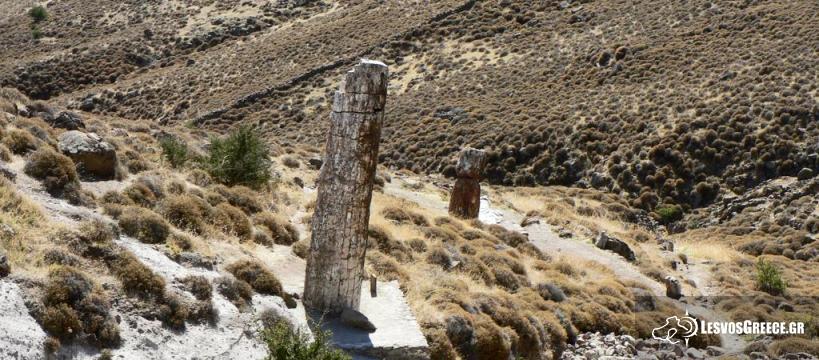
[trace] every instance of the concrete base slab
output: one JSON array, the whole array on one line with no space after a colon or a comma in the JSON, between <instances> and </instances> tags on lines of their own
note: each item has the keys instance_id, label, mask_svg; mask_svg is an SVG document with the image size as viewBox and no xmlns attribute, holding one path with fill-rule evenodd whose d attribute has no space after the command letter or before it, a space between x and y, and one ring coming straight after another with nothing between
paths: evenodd
<instances>
[{"instance_id":1,"label":"concrete base slab","mask_svg":"<svg viewBox=\"0 0 819 360\"><path fill-rule=\"evenodd\" d=\"M342 324L338 318L322 318L321 314L308 314L311 323L321 323L324 330L333 332L332 340L335 345L353 355L354 359L419 360L429 359L428 344L419 326L406 301L397 281L390 282L379 282L377 286L377 297L371 297L368 282L362 286L361 302L359 311L366 316L376 327L376 331L371 333Z\"/></svg>"}]
</instances>

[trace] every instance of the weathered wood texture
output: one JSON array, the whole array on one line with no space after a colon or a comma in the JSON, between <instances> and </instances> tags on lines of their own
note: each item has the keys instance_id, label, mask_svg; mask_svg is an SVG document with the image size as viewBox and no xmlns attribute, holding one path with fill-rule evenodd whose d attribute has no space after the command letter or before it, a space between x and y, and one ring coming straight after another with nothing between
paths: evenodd
<instances>
[{"instance_id":1,"label":"weathered wood texture","mask_svg":"<svg viewBox=\"0 0 819 360\"><path fill-rule=\"evenodd\" d=\"M480 178L483 172L486 162L486 155L484 151L471 148L467 148L462 151L456 167L456 174L457 178L451 194L449 206L449 212L454 216L465 219L470 219L477 218L480 210Z\"/></svg>"},{"instance_id":2,"label":"weathered wood texture","mask_svg":"<svg viewBox=\"0 0 819 360\"><path fill-rule=\"evenodd\" d=\"M370 206L379 145L383 123L388 79L388 67L380 62L364 60L347 73L334 97L324 161L319 175L317 200L312 222L312 238L308 257L303 301L308 308L332 314L339 314L345 308L358 310L364 273L364 266Z\"/></svg>"}]
</instances>

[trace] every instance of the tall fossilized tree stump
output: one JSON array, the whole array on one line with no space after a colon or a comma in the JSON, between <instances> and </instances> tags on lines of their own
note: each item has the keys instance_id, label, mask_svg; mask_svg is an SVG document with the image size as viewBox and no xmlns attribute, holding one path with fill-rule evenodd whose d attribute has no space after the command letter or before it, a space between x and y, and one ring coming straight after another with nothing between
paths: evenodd
<instances>
[{"instance_id":1,"label":"tall fossilized tree stump","mask_svg":"<svg viewBox=\"0 0 819 360\"><path fill-rule=\"evenodd\" d=\"M461 152L459 160L456 167L456 181L451 194L449 206L449 213L457 217L465 219L472 219L478 217L480 206L480 178L483 172L486 162L486 155L484 151L471 148L466 148Z\"/></svg>"},{"instance_id":2,"label":"tall fossilized tree stump","mask_svg":"<svg viewBox=\"0 0 819 360\"><path fill-rule=\"evenodd\" d=\"M318 180L318 195L312 222L312 238L308 256L303 300L307 308L337 315L345 308L358 310L362 287L370 207L377 157L383 122L388 80L388 67L382 63L363 59L354 69L346 73L334 98L324 160Z\"/></svg>"}]
</instances>

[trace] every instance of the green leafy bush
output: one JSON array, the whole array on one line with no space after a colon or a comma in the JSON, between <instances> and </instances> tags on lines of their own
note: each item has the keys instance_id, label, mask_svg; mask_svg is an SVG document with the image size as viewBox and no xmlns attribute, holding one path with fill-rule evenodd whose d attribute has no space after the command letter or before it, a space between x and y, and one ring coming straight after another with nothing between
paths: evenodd
<instances>
[{"instance_id":1,"label":"green leafy bush","mask_svg":"<svg viewBox=\"0 0 819 360\"><path fill-rule=\"evenodd\" d=\"M187 162L189 158L188 154L189 150L187 144L183 141L174 137L167 137L160 140L160 144L162 151L163 158L174 168L179 168L184 166Z\"/></svg>"},{"instance_id":2,"label":"green leafy bush","mask_svg":"<svg viewBox=\"0 0 819 360\"><path fill-rule=\"evenodd\" d=\"M760 258L756 265L757 273L757 288L762 291L764 291L772 295L783 295L787 287L786 282L782 279L781 272L774 264L761 258Z\"/></svg>"},{"instance_id":3,"label":"green leafy bush","mask_svg":"<svg viewBox=\"0 0 819 360\"><path fill-rule=\"evenodd\" d=\"M213 178L226 185L245 185L253 187L257 187L268 182L271 178L270 169L272 163L269 157L269 149L263 140L250 127L242 127L224 138L213 138L211 142L210 153L204 160L205 166Z\"/></svg>"},{"instance_id":4,"label":"green leafy bush","mask_svg":"<svg viewBox=\"0 0 819 360\"><path fill-rule=\"evenodd\" d=\"M683 214L681 206L676 205L660 205L654 211L657 215L659 221L663 224L668 224L675 221L682 219Z\"/></svg>"},{"instance_id":5,"label":"green leafy bush","mask_svg":"<svg viewBox=\"0 0 819 360\"><path fill-rule=\"evenodd\" d=\"M330 332L316 331L315 338L311 343L309 336L299 330L294 330L287 322L280 321L271 327L267 328L262 331L262 339L267 344L269 352L267 359L272 360L347 360L352 359L342 351L331 347L330 342L331 336Z\"/></svg>"},{"instance_id":6,"label":"green leafy bush","mask_svg":"<svg viewBox=\"0 0 819 360\"><path fill-rule=\"evenodd\" d=\"M39 22L45 20L48 16L48 14L46 8L42 6L36 6L32 8L31 8L28 13L31 18L36 22Z\"/></svg>"}]
</instances>

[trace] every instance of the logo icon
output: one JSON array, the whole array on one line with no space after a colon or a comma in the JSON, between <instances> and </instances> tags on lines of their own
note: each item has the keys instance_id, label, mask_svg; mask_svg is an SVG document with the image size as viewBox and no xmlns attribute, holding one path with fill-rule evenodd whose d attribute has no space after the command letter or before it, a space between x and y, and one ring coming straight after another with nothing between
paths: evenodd
<instances>
[{"instance_id":1,"label":"logo icon","mask_svg":"<svg viewBox=\"0 0 819 360\"><path fill-rule=\"evenodd\" d=\"M686 346L688 346L689 339L698 334L698 324L697 320L690 316L687 310L684 317L672 316L667 318L665 324L652 330L652 337L655 339L667 342L671 344L677 344L684 340Z\"/></svg>"}]
</instances>

